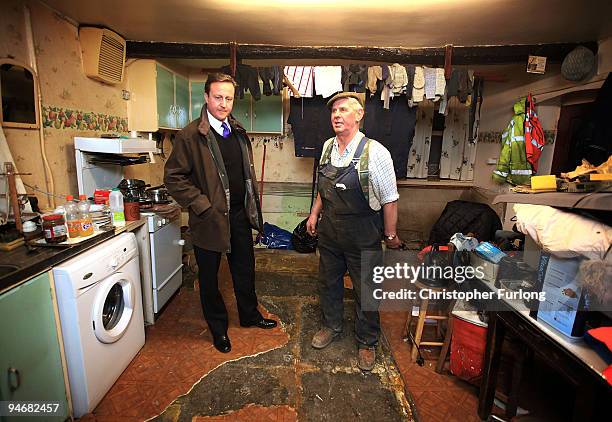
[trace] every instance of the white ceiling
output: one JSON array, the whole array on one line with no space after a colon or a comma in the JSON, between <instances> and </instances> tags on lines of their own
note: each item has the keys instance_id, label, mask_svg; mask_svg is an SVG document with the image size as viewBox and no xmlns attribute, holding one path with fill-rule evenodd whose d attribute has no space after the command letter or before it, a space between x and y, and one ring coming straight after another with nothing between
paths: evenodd
<instances>
[{"instance_id":1,"label":"white ceiling","mask_svg":"<svg viewBox=\"0 0 612 422\"><path fill-rule=\"evenodd\" d=\"M328 46L427 47L434 47L450 44L459 46L521 44L593 41L612 36L612 0L393 0L389 1L363 0L89 0L43 0L51 7L82 24L103 25L117 32L129 40L198 43L225 43Z\"/></svg>"}]
</instances>

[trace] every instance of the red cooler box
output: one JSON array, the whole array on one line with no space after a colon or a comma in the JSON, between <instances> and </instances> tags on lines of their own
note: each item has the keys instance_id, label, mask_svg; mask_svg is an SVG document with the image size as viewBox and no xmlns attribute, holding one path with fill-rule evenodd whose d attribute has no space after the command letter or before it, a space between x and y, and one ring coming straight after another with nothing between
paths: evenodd
<instances>
[{"instance_id":1,"label":"red cooler box","mask_svg":"<svg viewBox=\"0 0 612 422\"><path fill-rule=\"evenodd\" d=\"M476 313L471 311L453 311L453 329L451 345L451 350L450 367L451 373L460 378L473 383L481 376L486 346L487 328L487 324L480 321Z\"/></svg>"}]
</instances>

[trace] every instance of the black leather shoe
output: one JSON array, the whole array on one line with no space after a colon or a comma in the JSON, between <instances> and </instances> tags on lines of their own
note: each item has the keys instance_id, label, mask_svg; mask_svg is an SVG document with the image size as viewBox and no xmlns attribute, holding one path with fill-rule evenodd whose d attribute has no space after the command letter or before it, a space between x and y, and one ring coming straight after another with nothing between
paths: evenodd
<instances>
[{"instance_id":1,"label":"black leather shoe","mask_svg":"<svg viewBox=\"0 0 612 422\"><path fill-rule=\"evenodd\" d=\"M277 321L276 321L272 319L267 319L262 317L261 319L255 322L244 324L239 324L243 327L255 327L265 329L271 329L277 326Z\"/></svg>"},{"instance_id":2,"label":"black leather shoe","mask_svg":"<svg viewBox=\"0 0 612 422\"><path fill-rule=\"evenodd\" d=\"M231 344L228 336L226 335L222 335L220 336L213 336L213 343L215 348L219 351L223 353L227 353L231 351Z\"/></svg>"}]
</instances>

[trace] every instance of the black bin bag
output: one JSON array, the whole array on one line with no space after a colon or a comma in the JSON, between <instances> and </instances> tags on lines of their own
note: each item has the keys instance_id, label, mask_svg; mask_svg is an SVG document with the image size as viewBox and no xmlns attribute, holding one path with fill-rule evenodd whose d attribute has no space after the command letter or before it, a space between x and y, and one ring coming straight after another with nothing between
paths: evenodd
<instances>
[{"instance_id":1,"label":"black bin bag","mask_svg":"<svg viewBox=\"0 0 612 422\"><path fill-rule=\"evenodd\" d=\"M317 244L318 237L309 235L306 228L307 219L305 219L297 225L292 234L291 240L294 250L301 253L311 253L315 252Z\"/></svg>"}]
</instances>

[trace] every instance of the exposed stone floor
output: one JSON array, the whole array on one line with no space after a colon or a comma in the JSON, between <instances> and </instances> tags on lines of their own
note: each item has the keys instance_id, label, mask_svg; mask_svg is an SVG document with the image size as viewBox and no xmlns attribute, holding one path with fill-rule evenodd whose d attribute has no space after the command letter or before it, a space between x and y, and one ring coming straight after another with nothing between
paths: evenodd
<instances>
[{"instance_id":1,"label":"exposed stone floor","mask_svg":"<svg viewBox=\"0 0 612 422\"><path fill-rule=\"evenodd\" d=\"M154 326L147 328L147 342L145 346L93 413L81 419L89 421L137 421L154 417L155 421L397 421L414 420L410 400L406 395L400 372L391 356L388 344L382 340L378 351L376 367L372 373L364 373L357 368L357 349L353 334L353 304L351 292L347 290L344 336L324 350L314 350L310 345L311 337L319 326L319 311L316 287L316 257L290 254L275 254L270 251L257 251L257 290L261 305L283 323L274 330L246 329L237 327L236 308L226 267L222 267L223 292L230 314L229 336L232 342L232 352L226 355L218 352L212 347L210 335L202 318L198 294L192 283L193 276L187 271L183 288L173 299Z\"/></svg>"}]
</instances>

